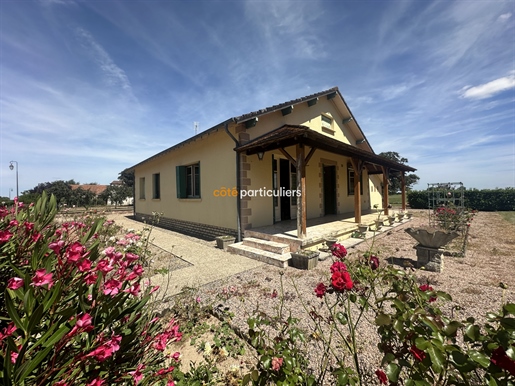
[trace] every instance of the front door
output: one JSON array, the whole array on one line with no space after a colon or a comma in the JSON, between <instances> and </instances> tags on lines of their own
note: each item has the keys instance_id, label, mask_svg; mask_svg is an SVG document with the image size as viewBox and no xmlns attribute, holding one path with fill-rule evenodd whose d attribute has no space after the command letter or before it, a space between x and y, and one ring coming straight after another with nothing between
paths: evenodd
<instances>
[{"instance_id":1,"label":"front door","mask_svg":"<svg viewBox=\"0 0 515 386\"><path fill-rule=\"evenodd\" d=\"M279 168L279 184L282 192L285 192L286 190L290 190L290 164L289 160L284 159L280 159ZM282 194L279 199L280 203L280 210L281 216L280 220L291 220L291 215L290 200L292 199L285 194Z\"/></svg>"},{"instance_id":2,"label":"front door","mask_svg":"<svg viewBox=\"0 0 515 386\"><path fill-rule=\"evenodd\" d=\"M336 185L336 167L333 165L323 165L323 171L324 207L324 215L337 214L337 208Z\"/></svg>"}]
</instances>

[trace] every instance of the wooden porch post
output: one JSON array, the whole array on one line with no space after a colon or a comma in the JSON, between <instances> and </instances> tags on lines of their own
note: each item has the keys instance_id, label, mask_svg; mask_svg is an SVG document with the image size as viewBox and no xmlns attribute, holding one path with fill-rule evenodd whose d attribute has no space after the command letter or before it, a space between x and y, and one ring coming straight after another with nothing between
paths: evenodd
<instances>
[{"instance_id":1,"label":"wooden porch post","mask_svg":"<svg viewBox=\"0 0 515 386\"><path fill-rule=\"evenodd\" d=\"M389 168L383 166L382 168L383 174L383 205L384 213L387 217L389 215L389 211L388 207L389 203L388 183L389 179Z\"/></svg>"},{"instance_id":2,"label":"wooden porch post","mask_svg":"<svg viewBox=\"0 0 515 386\"><path fill-rule=\"evenodd\" d=\"M361 222L361 198L360 193L361 187L360 183L361 179L362 167L362 162L358 159L351 158L351 162L353 167L354 173L354 198L355 220L356 224Z\"/></svg>"},{"instance_id":3,"label":"wooden porch post","mask_svg":"<svg viewBox=\"0 0 515 386\"><path fill-rule=\"evenodd\" d=\"M305 167L306 169L305 158L304 145L298 143L296 146L296 153L297 183L297 190L300 191L300 197L297 197L297 236L300 240L306 237L306 186Z\"/></svg>"},{"instance_id":4,"label":"wooden porch post","mask_svg":"<svg viewBox=\"0 0 515 386\"><path fill-rule=\"evenodd\" d=\"M401 185L402 203L402 210L406 210L406 188L405 173L403 170L401 173Z\"/></svg>"}]
</instances>

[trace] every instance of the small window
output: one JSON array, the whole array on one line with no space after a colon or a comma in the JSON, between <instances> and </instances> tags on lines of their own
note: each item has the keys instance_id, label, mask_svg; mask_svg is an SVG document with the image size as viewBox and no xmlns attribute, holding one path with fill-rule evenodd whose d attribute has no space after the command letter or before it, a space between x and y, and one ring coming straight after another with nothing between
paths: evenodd
<instances>
[{"instance_id":1,"label":"small window","mask_svg":"<svg viewBox=\"0 0 515 386\"><path fill-rule=\"evenodd\" d=\"M331 117L324 115L322 115L321 118L321 123L322 131L323 131L330 134L334 134L333 124L333 120Z\"/></svg>"},{"instance_id":2,"label":"small window","mask_svg":"<svg viewBox=\"0 0 515 386\"><path fill-rule=\"evenodd\" d=\"M139 180L139 198L141 199L145 199L145 177L140 177Z\"/></svg>"},{"instance_id":3,"label":"small window","mask_svg":"<svg viewBox=\"0 0 515 386\"><path fill-rule=\"evenodd\" d=\"M200 198L200 163L186 166L177 166L176 169L177 195L178 198Z\"/></svg>"},{"instance_id":4,"label":"small window","mask_svg":"<svg viewBox=\"0 0 515 386\"><path fill-rule=\"evenodd\" d=\"M153 195L153 199L160 199L160 174L158 173L154 174L153 175Z\"/></svg>"}]
</instances>

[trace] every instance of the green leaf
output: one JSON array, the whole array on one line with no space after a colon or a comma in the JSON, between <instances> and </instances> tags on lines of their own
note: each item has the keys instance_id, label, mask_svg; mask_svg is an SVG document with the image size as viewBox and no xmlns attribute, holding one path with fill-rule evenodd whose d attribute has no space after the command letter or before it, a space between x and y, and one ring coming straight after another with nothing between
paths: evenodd
<instances>
[{"instance_id":1,"label":"green leaf","mask_svg":"<svg viewBox=\"0 0 515 386\"><path fill-rule=\"evenodd\" d=\"M9 290L7 291L6 292L5 301L8 314L16 326L17 327L22 330L25 331L24 325L14 305L10 296Z\"/></svg>"},{"instance_id":2,"label":"green leaf","mask_svg":"<svg viewBox=\"0 0 515 386\"><path fill-rule=\"evenodd\" d=\"M465 336L469 338L469 340L473 341L477 341L479 338L479 327L476 325L470 325L466 327L465 332Z\"/></svg>"},{"instance_id":3,"label":"green leaf","mask_svg":"<svg viewBox=\"0 0 515 386\"><path fill-rule=\"evenodd\" d=\"M478 351L470 350L468 352L469 357L475 362L479 364L484 368L487 368L490 364L490 358L483 353Z\"/></svg>"},{"instance_id":4,"label":"green leaf","mask_svg":"<svg viewBox=\"0 0 515 386\"><path fill-rule=\"evenodd\" d=\"M43 350L38 353L32 360L28 360L19 367L14 375L15 379L19 384L23 384L23 382L28 375L44 360L50 351L55 347L49 346Z\"/></svg>"},{"instance_id":5,"label":"green leaf","mask_svg":"<svg viewBox=\"0 0 515 386\"><path fill-rule=\"evenodd\" d=\"M502 318L500 321L501 324L505 329L510 330L515 330L515 318Z\"/></svg>"},{"instance_id":6,"label":"green leaf","mask_svg":"<svg viewBox=\"0 0 515 386\"><path fill-rule=\"evenodd\" d=\"M401 368L395 363L390 363L386 368L385 374L386 373L390 382L398 382L398 379L400 374Z\"/></svg>"},{"instance_id":7,"label":"green leaf","mask_svg":"<svg viewBox=\"0 0 515 386\"><path fill-rule=\"evenodd\" d=\"M38 325L41 320L43 314L43 310L44 308L43 304L40 304L32 314L29 319L27 330L27 335L29 335L36 325Z\"/></svg>"},{"instance_id":8,"label":"green leaf","mask_svg":"<svg viewBox=\"0 0 515 386\"><path fill-rule=\"evenodd\" d=\"M70 328L68 326L64 325L56 331L43 345L45 347L51 347L61 339L65 334L69 332Z\"/></svg>"},{"instance_id":9,"label":"green leaf","mask_svg":"<svg viewBox=\"0 0 515 386\"><path fill-rule=\"evenodd\" d=\"M432 345L430 345L427 350L431 359L431 366L436 373L441 373L443 370L444 366L445 358L443 354L439 349Z\"/></svg>"},{"instance_id":10,"label":"green leaf","mask_svg":"<svg viewBox=\"0 0 515 386\"><path fill-rule=\"evenodd\" d=\"M515 304L513 303L508 303L503 306L504 311L509 314L515 315Z\"/></svg>"},{"instance_id":11,"label":"green leaf","mask_svg":"<svg viewBox=\"0 0 515 386\"><path fill-rule=\"evenodd\" d=\"M376 325L380 326L387 325L391 324L391 319L389 315L385 314L381 314L377 316L375 320Z\"/></svg>"}]
</instances>

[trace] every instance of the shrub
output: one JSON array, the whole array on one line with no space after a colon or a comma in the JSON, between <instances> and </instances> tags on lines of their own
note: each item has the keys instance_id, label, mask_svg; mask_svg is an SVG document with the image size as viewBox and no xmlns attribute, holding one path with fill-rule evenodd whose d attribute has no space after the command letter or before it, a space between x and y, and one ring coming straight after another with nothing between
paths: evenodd
<instances>
[{"instance_id":1,"label":"shrub","mask_svg":"<svg viewBox=\"0 0 515 386\"><path fill-rule=\"evenodd\" d=\"M168 342L180 339L181 333L173 320L164 328L148 306L154 289L144 283L142 277L143 269L133 244L126 250L127 244L110 236L112 223L98 217L86 222L73 221L58 224L53 220L56 213L56 199L43 194L37 204L27 207L17 201L12 209L0 208L0 272L7 281L2 281L4 298L0 308L2 319L0 323L0 375L5 385L63 385L162 384L174 384L170 378L173 367L165 362L164 350Z\"/></svg>"}]
</instances>

